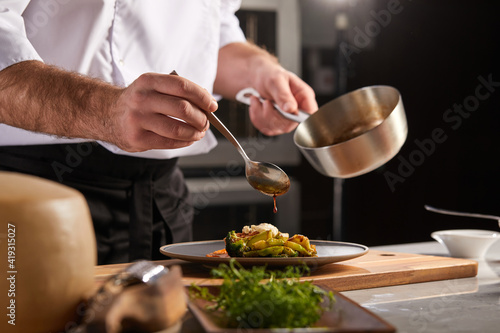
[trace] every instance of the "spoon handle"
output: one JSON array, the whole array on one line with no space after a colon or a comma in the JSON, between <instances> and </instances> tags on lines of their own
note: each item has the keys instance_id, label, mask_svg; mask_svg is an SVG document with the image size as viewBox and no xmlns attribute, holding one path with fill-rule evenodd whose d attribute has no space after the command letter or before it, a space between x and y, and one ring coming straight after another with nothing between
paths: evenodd
<instances>
[{"instance_id":1,"label":"spoon handle","mask_svg":"<svg viewBox=\"0 0 500 333\"><path fill-rule=\"evenodd\" d=\"M437 208L427 205L423 206L429 211L435 212L438 213L450 215L461 216L479 218L489 219L496 220L500 222L500 217L498 216L481 214L473 213L460 212L452 211L444 209Z\"/></svg>"},{"instance_id":2,"label":"spoon handle","mask_svg":"<svg viewBox=\"0 0 500 333\"><path fill-rule=\"evenodd\" d=\"M259 93L253 88L245 88L241 90L236 94L236 100L245 104L250 105L250 96L254 96L258 98L262 103L266 100L261 97ZM276 103L272 103L275 109L284 117L290 120L300 123L306 120L310 115L304 111L299 110L297 115L286 112L281 109Z\"/></svg>"},{"instance_id":3,"label":"spoon handle","mask_svg":"<svg viewBox=\"0 0 500 333\"><path fill-rule=\"evenodd\" d=\"M207 112L207 117L210 123L222 134L226 137L226 139L234 145L240 154L245 160L245 161L249 161L250 159L249 158L243 149L240 144L232 134L220 120L216 117L214 113L210 112Z\"/></svg>"},{"instance_id":4,"label":"spoon handle","mask_svg":"<svg viewBox=\"0 0 500 333\"><path fill-rule=\"evenodd\" d=\"M246 161L250 161L249 157L248 157L243 149L239 143L236 139L232 134L218 118L211 112L207 112L207 117L210 123L216 128L220 131L220 133L224 135L237 149L240 154L245 160ZM173 75L178 76L177 72L174 70L168 75Z\"/></svg>"}]
</instances>

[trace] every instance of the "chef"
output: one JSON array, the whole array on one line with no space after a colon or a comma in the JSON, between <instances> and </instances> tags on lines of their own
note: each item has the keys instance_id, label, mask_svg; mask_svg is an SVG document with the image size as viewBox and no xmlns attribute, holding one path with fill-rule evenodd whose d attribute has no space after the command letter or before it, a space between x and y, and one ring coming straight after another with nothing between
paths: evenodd
<instances>
[{"instance_id":1,"label":"chef","mask_svg":"<svg viewBox=\"0 0 500 333\"><path fill-rule=\"evenodd\" d=\"M254 87L267 99L274 101L287 112L296 113L299 108L312 113L317 107L312 89L295 75L281 67L274 56L246 41L234 14L241 2L236 0L73 0L20 0L0 2L0 169L32 174L57 181L75 188L84 194L92 214L98 247L98 264L134 261L138 259L158 259L158 248L164 244L191 240L193 211L182 173L176 163L178 157L208 153L217 143L209 128L206 113L216 111L218 106L214 94L232 99L241 88ZM297 125L279 115L268 101L261 103L254 97L248 112L253 123L265 135L277 135L292 131ZM175 70L179 75L170 75Z\"/></svg>"}]
</instances>

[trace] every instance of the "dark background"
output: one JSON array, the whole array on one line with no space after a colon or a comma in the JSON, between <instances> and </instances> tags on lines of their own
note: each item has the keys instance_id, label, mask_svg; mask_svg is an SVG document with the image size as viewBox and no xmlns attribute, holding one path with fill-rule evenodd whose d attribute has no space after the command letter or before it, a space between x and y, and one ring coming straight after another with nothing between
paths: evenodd
<instances>
[{"instance_id":1,"label":"dark background","mask_svg":"<svg viewBox=\"0 0 500 333\"><path fill-rule=\"evenodd\" d=\"M304 161L298 171L303 187L303 233L313 238L332 239L363 243L367 246L431 240L430 232L443 229L470 228L498 230L498 224L493 221L441 215L424 210L424 204L456 210L500 215L500 175L499 85L467 118L462 118L460 126L443 118L447 110L472 99L480 82L478 76L500 83L499 58L499 6L488 1L399 1L403 9L373 38L368 46L351 55L351 60L347 65L347 91L370 85L384 84L394 86L401 92L408 120L409 130L407 141L398 155L384 166L368 174L345 180L343 188L342 235L332 235L332 180L319 175ZM347 30L346 41L353 45L353 26L363 29L375 18L366 13L387 10L390 1L370 1L373 6L369 8L358 2L346 6L346 12L354 18ZM429 142L435 129L442 129L446 138L444 142L438 143L424 155L415 140ZM335 45L321 49L324 61L337 64L342 54ZM309 50L306 46L303 50L303 76L307 82L312 76L307 67ZM392 189L386 178L389 173L402 176ZM320 105L340 93L336 90L333 94L316 96ZM402 169L403 160L410 161L410 156L417 165L412 169ZM315 1L301 1L301 7L310 6ZM364 11L364 20L356 19ZM303 20L302 25L314 24ZM490 92L481 87L480 93Z\"/></svg>"},{"instance_id":2,"label":"dark background","mask_svg":"<svg viewBox=\"0 0 500 333\"><path fill-rule=\"evenodd\" d=\"M409 0L298 0L301 29L302 78L315 88L318 104L322 105L344 92L371 85L391 85L401 92L407 116L409 131L407 141L398 155L384 166L365 175L343 181L342 196L333 196L334 180L318 173L303 158L298 165L280 165L293 179L293 186L300 185L300 201L292 205L300 205L300 231L312 239L327 239L361 243L369 246L431 240L430 232L446 229L470 228L499 230L495 221L449 216L429 212L424 209L425 204L455 210L500 215L500 177L497 173L500 169L500 85L493 92L481 87L480 94L491 94L474 106L474 111L448 120L443 117L465 102L475 101L476 90L481 84L479 77L500 83L499 58L500 6L493 1ZM199 208L195 217L195 240L220 239L231 229L238 230L244 225L273 221L277 215L290 208L278 200L278 214L272 214L271 198L263 203L222 204ZM243 28L256 29L253 34L256 43L274 53L278 34L275 24L280 17L272 11L247 9L237 13ZM250 123L245 105L223 100L219 105L218 116L240 139L260 135ZM183 170L189 178L206 177L220 170L215 167L197 167ZM342 11L348 16L348 25L342 33L335 25L337 14ZM341 199L341 221L334 217L333 201ZM387 13L392 7L397 9L386 24L379 23L382 13ZM434 131L441 131L442 142L431 144ZM361 30L370 41L364 45L359 45ZM227 161L223 159L219 167L223 172ZM275 151L276 154L290 154L290 151ZM333 228L334 223L342 224L340 230ZM378 27L378 31L369 33L367 29ZM351 52L346 56L346 44ZM425 149L417 143L425 142ZM389 175L394 183L388 182Z\"/></svg>"}]
</instances>

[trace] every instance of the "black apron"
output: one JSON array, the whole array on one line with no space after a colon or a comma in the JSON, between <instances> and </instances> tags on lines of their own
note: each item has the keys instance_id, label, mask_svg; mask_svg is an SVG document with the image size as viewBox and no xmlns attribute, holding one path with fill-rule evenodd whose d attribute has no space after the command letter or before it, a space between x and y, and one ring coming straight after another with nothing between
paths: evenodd
<instances>
[{"instance_id":1,"label":"black apron","mask_svg":"<svg viewBox=\"0 0 500 333\"><path fill-rule=\"evenodd\" d=\"M46 178L74 188L84 195L88 203L95 229L98 251L98 264L105 264L129 262L141 259L151 260L166 259L159 253L159 247L168 243L188 241L192 240L192 231L193 209L181 170L177 167L177 159L162 160L138 158L114 154L96 143L86 142L75 144L66 144L0 147L0 170L21 172Z\"/></svg>"}]
</instances>

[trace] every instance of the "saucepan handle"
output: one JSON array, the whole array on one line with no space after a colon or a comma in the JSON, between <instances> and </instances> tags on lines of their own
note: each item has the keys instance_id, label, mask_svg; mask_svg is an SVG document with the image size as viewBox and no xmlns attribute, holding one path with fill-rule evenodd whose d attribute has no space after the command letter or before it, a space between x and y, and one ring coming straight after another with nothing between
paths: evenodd
<instances>
[{"instance_id":1,"label":"saucepan handle","mask_svg":"<svg viewBox=\"0 0 500 333\"><path fill-rule=\"evenodd\" d=\"M252 95L258 98L261 102L265 101L255 89L248 87L250 88L245 88L239 91L236 95L236 100L240 102L245 104L250 105L250 98ZM282 116L290 120L300 123L306 120L310 116L311 115L301 110L300 109L298 115L288 113L284 111L275 103L273 103L274 108L279 111Z\"/></svg>"}]
</instances>

